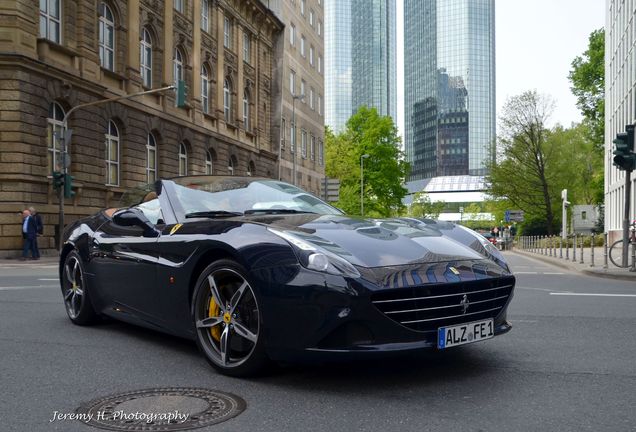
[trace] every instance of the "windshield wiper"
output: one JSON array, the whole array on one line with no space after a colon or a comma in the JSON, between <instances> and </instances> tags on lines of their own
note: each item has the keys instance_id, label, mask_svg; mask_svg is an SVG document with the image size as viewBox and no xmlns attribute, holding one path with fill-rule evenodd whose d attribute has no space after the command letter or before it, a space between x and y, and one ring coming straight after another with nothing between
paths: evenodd
<instances>
[{"instance_id":1,"label":"windshield wiper","mask_svg":"<svg viewBox=\"0 0 636 432\"><path fill-rule=\"evenodd\" d=\"M305 213L312 214L317 214L314 212L301 210L291 209L277 209L271 208L273 209L250 209L245 211L244 214L246 215L259 213L260 214L301 214Z\"/></svg>"},{"instance_id":2,"label":"windshield wiper","mask_svg":"<svg viewBox=\"0 0 636 432\"><path fill-rule=\"evenodd\" d=\"M215 211L204 211L188 213L185 216L185 218L206 218L204 217L212 218L229 217L238 216L242 216L244 213L219 210Z\"/></svg>"}]
</instances>

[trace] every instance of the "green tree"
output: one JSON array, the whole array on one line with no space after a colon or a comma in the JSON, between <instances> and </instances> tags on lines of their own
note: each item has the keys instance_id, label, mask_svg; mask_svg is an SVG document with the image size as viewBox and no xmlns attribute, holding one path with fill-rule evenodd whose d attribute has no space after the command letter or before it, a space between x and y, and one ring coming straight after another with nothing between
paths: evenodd
<instances>
[{"instance_id":1,"label":"green tree","mask_svg":"<svg viewBox=\"0 0 636 432\"><path fill-rule=\"evenodd\" d=\"M402 185L408 172L408 166L399 147L400 141L395 124L390 116L380 116L375 108L368 108L363 106L348 120L345 130L337 134L332 133L328 128L326 132L326 173L328 177L341 179L340 200L335 204L349 214L356 215L360 214L360 159L362 155L369 154L364 163L364 196L365 216L387 217L400 211L403 206L402 201L407 191Z\"/></svg>"},{"instance_id":2,"label":"green tree","mask_svg":"<svg viewBox=\"0 0 636 432\"><path fill-rule=\"evenodd\" d=\"M546 125L554 105L551 98L539 94L535 91L528 91L507 101L503 108L500 120L499 152L497 160L490 164L488 180L490 184L492 197L505 198L517 209L523 210L526 214L536 215L545 222L546 233L552 234L555 223L555 208L558 204L556 198L560 196L559 186L554 184L559 175L555 162L558 154L554 141L548 140L549 132Z\"/></svg>"},{"instance_id":3,"label":"green tree","mask_svg":"<svg viewBox=\"0 0 636 432\"><path fill-rule=\"evenodd\" d=\"M429 196L425 191L414 193L413 201L408 210L408 216L418 218L426 218L437 219L445 207L446 203L444 201L432 202L431 201Z\"/></svg>"},{"instance_id":4,"label":"green tree","mask_svg":"<svg viewBox=\"0 0 636 432\"><path fill-rule=\"evenodd\" d=\"M591 138L598 152L602 153L604 140L604 106L605 96L604 92L605 86L604 82L605 62L605 30L601 28L592 32L589 37L588 49L581 56L577 56L572 63L572 68L569 74L569 79L571 83L571 90L577 99L577 106L581 111L584 118L584 122L589 128Z\"/></svg>"},{"instance_id":5,"label":"green tree","mask_svg":"<svg viewBox=\"0 0 636 432\"><path fill-rule=\"evenodd\" d=\"M582 124L576 124L569 128L558 126L554 127L549 133L548 140L553 143L558 154L554 162L561 174L557 180L559 187L568 189L569 200L576 204L598 204L604 201L604 181L603 154L597 151L587 124Z\"/></svg>"}]
</instances>

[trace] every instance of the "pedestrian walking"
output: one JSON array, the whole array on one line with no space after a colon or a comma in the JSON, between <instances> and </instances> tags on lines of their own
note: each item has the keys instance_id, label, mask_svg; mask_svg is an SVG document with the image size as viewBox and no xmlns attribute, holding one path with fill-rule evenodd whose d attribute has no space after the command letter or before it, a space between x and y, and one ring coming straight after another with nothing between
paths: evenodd
<instances>
[{"instance_id":1,"label":"pedestrian walking","mask_svg":"<svg viewBox=\"0 0 636 432\"><path fill-rule=\"evenodd\" d=\"M35 249L36 253L36 259L41 257L40 256L38 241L37 237L43 235L43 222L40 214L36 210L35 208L31 206L27 209L31 212L31 217L34 218L35 223L37 232L37 235L34 244Z\"/></svg>"},{"instance_id":2,"label":"pedestrian walking","mask_svg":"<svg viewBox=\"0 0 636 432\"><path fill-rule=\"evenodd\" d=\"M36 223L37 231L38 234L41 235L43 234L43 222L41 217L34 207L29 207L28 209L30 213L34 218Z\"/></svg>"},{"instance_id":3,"label":"pedestrian walking","mask_svg":"<svg viewBox=\"0 0 636 432\"><path fill-rule=\"evenodd\" d=\"M23 243L23 249L22 260L27 260L29 251L31 251L32 259L36 260L39 259L39 253L37 250L37 226L34 218L26 208L22 213L22 233L24 242Z\"/></svg>"}]
</instances>

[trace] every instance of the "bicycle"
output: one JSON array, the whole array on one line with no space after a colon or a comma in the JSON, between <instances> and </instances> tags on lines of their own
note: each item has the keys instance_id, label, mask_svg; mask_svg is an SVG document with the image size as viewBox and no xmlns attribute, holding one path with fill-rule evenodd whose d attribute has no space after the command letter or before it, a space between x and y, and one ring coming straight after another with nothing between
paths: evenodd
<instances>
[{"instance_id":1,"label":"bicycle","mask_svg":"<svg viewBox=\"0 0 636 432\"><path fill-rule=\"evenodd\" d=\"M625 268L630 266L629 259L629 247L628 250L628 262L626 266L623 266L622 259L623 244L623 240L621 239L612 244L609 250L609 259L616 267ZM636 220L634 220L630 226L629 245L636 245Z\"/></svg>"}]
</instances>

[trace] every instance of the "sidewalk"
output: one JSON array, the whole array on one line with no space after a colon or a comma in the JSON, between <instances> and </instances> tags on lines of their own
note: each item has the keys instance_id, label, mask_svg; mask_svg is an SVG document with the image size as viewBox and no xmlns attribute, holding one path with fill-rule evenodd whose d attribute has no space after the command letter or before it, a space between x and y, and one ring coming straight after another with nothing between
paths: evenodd
<instances>
[{"instance_id":1,"label":"sidewalk","mask_svg":"<svg viewBox=\"0 0 636 432\"><path fill-rule=\"evenodd\" d=\"M559 250L556 251L556 257L514 248L508 251L509 252L528 257L572 271L580 272L587 275L615 279L636 281L636 272L630 272L629 269L614 267L610 261L607 269L603 268L604 261L603 252L603 248L597 247L595 251L594 267L591 266L591 252L590 248L584 248L584 263L580 264L580 255L577 249L576 263L572 259L572 250L570 249L569 259L565 260L565 249L563 252L563 258L559 258Z\"/></svg>"},{"instance_id":2,"label":"sidewalk","mask_svg":"<svg viewBox=\"0 0 636 432\"><path fill-rule=\"evenodd\" d=\"M5 268L20 268L18 267L28 268L57 266L59 262L59 256L44 256L37 260L30 260L23 261L18 258L4 258L0 259L0 269Z\"/></svg>"}]
</instances>

